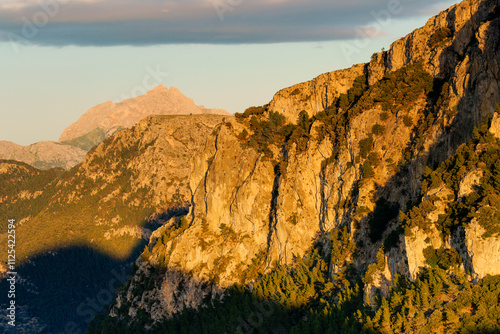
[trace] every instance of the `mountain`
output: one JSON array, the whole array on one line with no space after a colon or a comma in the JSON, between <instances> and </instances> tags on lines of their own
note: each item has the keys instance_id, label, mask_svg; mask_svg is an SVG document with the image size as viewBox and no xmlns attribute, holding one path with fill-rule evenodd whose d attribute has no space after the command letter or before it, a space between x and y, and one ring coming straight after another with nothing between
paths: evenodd
<instances>
[{"instance_id":1,"label":"mountain","mask_svg":"<svg viewBox=\"0 0 500 334\"><path fill-rule=\"evenodd\" d=\"M148 246L137 260L134 275L125 285L110 309L93 323L89 333L130 332L183 332L230 333L249 332L315 333L470 332L492 333L499 331L500 266L495 259L500 258L499 202L500 146L498 127L500 108L500 18L499 1L466 0L430 19L426 25L392 44L390 51L374 54L370 62L327 74L278 92L267 106L253 107L215 127L202 150L194 157L189 182L191 204L187 215L174 217L152 234Z\"/></svg>"},{"instance_id":2,"label":"mountain","mask_svg":"<svg viewBox=\"0 0 500 334\"><path fill-rule=\"evenodd\" d=\"M84 145L97 138L104 141L90 150L82 163L68 171L57 169L42 171L17 161L0 160L1 239L7 244L7 219L16 219L16 256L18 263L19 320L25 332L79 332L92 321L87 333L429 333L496 333L500 331L500 99L500 0L466 0L430 19L425 26L392 44L390 51L373 54L370 62L330 73L277 92L270 103L231 117L220 115L149 116L130 128L110 134L123 124L95 125L65 138ZM137 111L167 89L160 86L136 107ZM7 291L7 281L1 280L0 290ZM132 107L117 114L128 115ZM5 294L0 301L5 311Z\"/></svg>"},{"instance_id":3,"label":"mountain","mask_svg":"<svg viewBox=\"0 0 500 334\"><path fill-rule=\"evenodd\" d=\"M109 101L91 108L74 123L64 130L59 139L60 143L72 143L78 138L83 139L82 136L87 136L94 131L98 131L103 133L105 138L119 129L125 128L129 128L145 117L151 115L188 115L207 114L232 115L221 109L208 109L203 106L199 106L195 105L192 99L185 97L176 87L167 88L162 85L159 85L143 95L116 103ZM96 142L101 136L97 136L98 139L91 142Z\"/></svg>"},{"instance_id":4,"label":"mountain","mask_svg":"<svg viewBox=\"0 0 500 334\"><path fill-rule=\"evenodd\" d=\"M44 141L33 144L29 146L24 146L6 141L0 141L0 159L13 160L24 162L40 169L60 168L69 169L81 162L85 156L87 152L77 147L49 141Z\"/></svg>"},{"instance_id":5,"label":"mountain","mask_svg":"<svg viewBox=\"0 0 500 334\"><path fill-rule=\"evenodd\" d=\"M142 251L152 232L165 221L173 216L185 213L191 197L187 179L190 173L190 160L203 145L215 126L224 120L224 115L178 115L172 116L155 115L147 117L131 128L120 131L91 150L82 163L68 171L57 169L42 171L20 162L12 161L0 161L1 241L7 245L7 223L9 219L16 219L16 247L17 271L20 278L17 288L21 297L15 301L22 307L26 322L37 324L26 332L40 331L48 333L60 332L67 323L82 331L90 321L89 314L92 310L85 300L97 295L102 290L109 294L107 304L111 301L113 289L109 290L108 283L114 278L115 289L128 277L133 262ZM7 255L0 255L2 266L1 275L5 274ZM47 308L45 303L50 303L51 307ZM7 283L3 280L1 288Z\"/></svg>"},{"instance_id":6,"label":"mountain","mask_svg":"<svg viewBox=\"0 0 500 334\"><path fill-rule=\"evenodd\" d=\"M13 160L24 162L40 169L62 168L67 170L82 162L87 152L107 138L120 130L131 127L149 115L189 115L208 114L232 116L233 115L221 109L208 109L203 106L198 106L194 104L193 100L186 97L175 86L168 89L161 85L138 97L125 100L119 103L113 103L109 101L91 108L74 123L64 130L60 137L59 142L43 141L28 146L24 146L5 141L0 141L0 159Z\"/></svg>"}]
</instances>

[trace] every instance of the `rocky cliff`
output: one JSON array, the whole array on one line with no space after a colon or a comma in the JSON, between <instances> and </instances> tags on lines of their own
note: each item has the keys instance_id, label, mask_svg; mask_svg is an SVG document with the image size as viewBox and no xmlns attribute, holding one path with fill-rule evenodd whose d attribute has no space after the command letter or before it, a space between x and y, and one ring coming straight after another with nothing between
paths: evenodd
<instances>
[{"instance_id":1,"label":"rocky cliff","mask_svg":"<svg viewBox=\"0 0 500 334\"><path fill-rule=\"evenodd\" d=\"M181 220L172 220L153 235L148 248L138 262L139 268L135 276L125 287L110 314L111 318L131 322L138 319L149 326L186 308L196 308L197 301L182 294L183 286L198 287L201 296L219 296L219 290L236 283L253 283L260 273L265 273L302 258L315 242L319 242L327 253L331 251L328 240L337 230L349 231L343 248L352 250L329 268L332 277L347 265L360 275L365 275L367 299L373 299L372 286L388 293L397 273L415 279L419 269L442 257L455 258L455 252L460 255L462 268L468 268L480 278L489 273L497 274L496 265L485 265L485 259L498 253L497 231L485 235L473 220L458 221L451 203L482 177L480 173L467 176L462 172L458 173L463 185L428 193L422 182L423 177L453 156L461 144L477 145L480 137L475 127L487 126L481 136L497 132L495 104L500 101L499 78L500 19L497 1L466 0L428 20L426 25L394 43L389 51L373 55L371 63L322 75L311 81L287 88L277 93L269 105L250 109L216 128L200 154L195 157L189 185L192 194L190 212ZM180 285L178 275L188 275ZM202 288L211 282L213 290Z\"/></svg>"}]
</instances>

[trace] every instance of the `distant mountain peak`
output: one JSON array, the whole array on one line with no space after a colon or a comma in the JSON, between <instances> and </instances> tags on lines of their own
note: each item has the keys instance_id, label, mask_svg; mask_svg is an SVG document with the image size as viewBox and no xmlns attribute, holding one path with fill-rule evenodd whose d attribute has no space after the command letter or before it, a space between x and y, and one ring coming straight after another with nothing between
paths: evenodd
<instances>
[{"instance_id":1,"label":"distant mountain peak","mask_svg":"<svg viewBox=\"0 0 500 334\"><path fill-rule=\"evenodd\" d=\"M187 97L177 88L172 86L168 88L161 84L143 95L128 99L115 103L108 101L91 108L74 123L64 130L59 139L59 142L67 141L81 137L97 129L107 132L111 129L128 128L132 127L139 121L149 115L178 115L201 114L209 114L232 115L223 109L208 109L203 106L196 105L193 100Z\"/></svg>"},{"instance_id":2,"label":"distant mountain peak","mask_svg":"<svg viewBox=\"0 0 500 334\"><path fill-rule=\"evenodd\" d=\"M161 85L156 86L146 93L147 94L156 93L171 92L175 90L179 91L180 92L178 89L172 86L171 85L170 90L167 86L166 88L163 84L159 84Z\"/></svg>"}]
</instances>

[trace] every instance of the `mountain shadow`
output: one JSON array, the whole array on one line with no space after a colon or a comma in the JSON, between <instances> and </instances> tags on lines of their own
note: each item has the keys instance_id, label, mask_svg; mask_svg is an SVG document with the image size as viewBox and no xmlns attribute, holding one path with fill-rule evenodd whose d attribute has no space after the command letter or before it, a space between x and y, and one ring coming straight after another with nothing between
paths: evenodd
<instances>
[{"instance_id":1,"label":"mountain shadow","mask_svg":"<svg viewBox=\"0 0 500 334\"><path fill-rule=\"evenodd\" d=\"M55 249L43 254L36 255L25 262L16 269L17 274L15 303L19 309L19 316L16 320L17 331L6 325L7 321L2 321L3 330L7 333L85 333L87 327L93 318L104 310L115 299L117 290L131 277L135 260L142 252L148 241L140 240L133 249L129 250L128 257L121 259L106 255L88 246L69 246L65 248ZM158 214L151 220L144 220L141 225L153 231L160 226L159 221L166 221L175 216L186 214L188 209L184 207L170 209ZM5 310L9 301L5 293L0 298L0 306ZM8 281L4 278L0 283L0 291L8 291ZM0 314L0 318L5 318L5 314Z\"/></svg>"},{"instance_id":2,"label":"mountain shadow","mask_svg":"<svg viewBox=\"0 0 500 334\"><path fill-rule=\"evenodd\" d=\"M322 243L318 241L312 246L304 259L296 259L296 266L279 266L268 274L263 274L249 286L236 284L222 291L213 281L202 281L181 270L172 268L163 268L159 265L149 265L147 277L153 280L166 274L171 278L160 286L143 281L135 281L121 292L122 296L128 291L141 290L143 301L132 314L128 312L130 306L134 304L122 299L120 303L115 303L110 310L117 316L99 315L89 327L88 334L105 333L273 333L279 334L292 333L306 333L311 329L318 330L324 327L315 311L324 307L330 309L329 317L323 321L337 324L339 330L361 332L362 324L352 321L344 321L354 310L363 308L363 295L362 282L350 273L345 272L335 276L339 281L333 284L329 278L331 274L329 268L331 254L323 251ZM189 305L192 286L201 286L200 293L212 290L205 294L201 307L186 307L174 313L168 318L158 319L153 324L147 309L152 301L147 299L155 295L154 290L162 289L163 305L169 304L174 300ZM178 291L172 300L166 296L173 285ZM156 309L154 313L162 314L165 310ZM177 277L189 277L178 281ZM334 308L329 307L335 305L334 300L338 302ZM140 268L145 268L143 263Z\"/></svg>"},{"instance_id":3,"label":"mountain shadow","mask_svg":"<svg viewBox=\"0 0 500 334\"><path fill-rule=\"evenodd\" d=\"M17 332L6 330L6 333L83 333L93 317L114 300L116 291L130 276L134 261L140 253L146 242L142 242L133 250L128 258L124 260L117 260L102 254L88 247L71 247L54 251L34 257L17 269L16 294L15 300L17 307L24 307L26 314L20 318L16 319ZM8 283L5 279L1 281L0 286L1 291L8 291ZM6 295L2 294L1 304L4 309L7 304ZM38 320L34 323L29 320L33 317Z\"/></svg>"}]
</instances>

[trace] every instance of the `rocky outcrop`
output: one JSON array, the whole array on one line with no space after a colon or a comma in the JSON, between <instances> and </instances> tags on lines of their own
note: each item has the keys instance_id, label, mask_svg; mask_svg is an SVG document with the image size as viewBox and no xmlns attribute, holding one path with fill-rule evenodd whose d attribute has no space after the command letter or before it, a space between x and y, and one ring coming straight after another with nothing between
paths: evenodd
<instances>
[{"instance_id":1,"label":"rocky outcrop","mask_svg":"<svg viewBox=\"0 0 500 334\"><path fill-rule=\"evenodd\" d=\"M394 42L388 51L374 54L370 63L356 65L346 70L335 71L321 75L311 81L286 88L276 93L270 104L270 109L284 113L289 121L296 122L300 111L305 109L311 117L323 110L342 94L346 93L358 76L365 74L369 85L375 84L387 73L397 70L417 61L423 64L424 68L437 79L449 81L449 109L456 107L469 109L468 120L477 125L483 118L492 113L495 103L500 99L498 77L500 62L497 55L499 41L498 18L494 8L498 1L467 0L453 6L427 21L425 26ZM473 98L475 96L483 96L480 101Z\"/></svg>"},{"instance_id":2,"label":"rocky outcrop","mask_svg":"<svg viewBox=\"0 0 500 334\"><path fill-rule=\"evenodd\" d=\"M195 105L192 99L185 97L176 87L167 88L162 85L160 85L143 95L116 103L109 101L91 108L74 123L64 130L59 139L60 142L68 141L80 137L89 133L94 130L99 129L104 132L113 132L113 129L122 128L130 128L142 119L149 115L170 115L209 114L232 115L221 109L208 109L202 106Z\"/></svg>"},{"instance_id":3,"label":"rocky outcrop","mask_svg":"<svg viewBox=\"0 0 500 334\"><path fill-rule=\"evenodd\" d=\"M292 86L281 90L274 95L273 99L270 103L270 110L282 113L287 117L287 121L296 123L299 113L303 110L307 111L310 116L314 115L330 106L341 94L346 94L353 84L356 78L364 74L366 70L366 64L359 64L348 69L335 71L323 74L310 81L298 84Z\"/></svg>"},{"instance_id":4,"label":"rocky outcrop","mask_svg":"<svg viewBox=\"0 0 500 334\"><path fill-rule=\"evenodd\" d=\"M495 137L500 138L500 108L499 108L493 117L492 122L490 129L490 131Z\"/></svg>"},{"instance_id":5,"label":"rocky outcrop","mask_svg":"<svg viewBox=\"0 0 500 334\"><path fill-rule=\"evenodd\" d=\"M24 146L5 141L0 141L0 159L14 160L26 163L40 169L48 169L57 167L65 169L70 169L82 161L87 152L79 148L72 146L49 141L44 141L33 144L29 146Z\"/></svg>"},{"instance_id":6,"label":"rocky outcrop","mask_svg":"<svg viewBox=\"0 0 500 334\"><path fill-rule=\"evenodd\" d=\"M450 139L442 123L431 124L422 145L413 152L414 160L407 165L406 175L396 175L394 165L403 158L402 148L412 147L416 129L402 120L409 119L412 124L423 124L426 120L422 111L428 107L429 100L421 99L413 102L409 108L395 112L394 107L383 122L383 109L375 106L364 110L350 121L346 135L348 146L338 152L336 159L331 159L334 148L327 138L310 140L305 152L301 152L294 146L274 149L275 156L285 157L287 168L276 168L271 161L251 149L239 149L237 135L244 130L235 120L230 127L220 126L208 142L206 148L196 161L190 181L193 203L189 218L192 226L167 247L170 260L167 265L198 273L202 277L209 278L216 271L222 284L230 284L238 280L233 273L245 271L260 252L267 253L267 268L273 263L288 263L293 256L303 254L316 236L340 225L357 221L362 225L357 238L364 240L367 235L363 228L371 216L358 212L375 210L377 198L383 197L390 202L399 203L401 209L418 196L423 166L430 161L441 161L453 152L459 138ZM277 93L269 106L269 110L281 112L294 123L302 109L313 115L329 106L339 95L348 92L357 76L369 74L368 82L374 87L383 75L417 62L435 78L435 90L441 79L447 82L440 94L446 101L432 108L442 119L449 117L448 126L457 130L463 140L472 137L471 116L476 124L492 113L496 101L500 99L498 87L498 57L492 55L499 50L497 40L498 21L486 21L493 7L492 2L466 1L439 14L420 29L393 44L391 50L374 58L371 63L322 75L312 81L287 88ZM380 157L381 163L377 166L373 177L363 178L364 160L360 151L361 143L377 124L384 127L384 135L374 137L370 150ZM418 237L406 243L409 271L413 276L424 262L422 250L430 244L438 248L439 233L428 242ZM374 257L375 248L363 250L366 261ZM467 75L473 83L458 88L460 80ZM431 221L436 221L443 208L431 213ZM455 118L443 115L450 109L456 109ZM314 138L318 123L312 125L310 138ZM458 45L466 50L462 56L456 55ZM374 70L377 60L385 64L378 71ZM474 43L476 36L483 36L484 43ZM487 73L476 70L477 66L488 69ZM344 205L350 199L351 205Z\"/></svg>"},{"instance_id":7,"label":"rocky outcrop","mask_svg":"<svg viewBox=\"0 0 500 334\"><path fill-rule=\"evenodd\" d=\"M468 256L471 259L472 269L475 278L482 278L488 275L500 275L500 237L496 236L484 238L485 229L474 219L465 230L465 243L467 248Z\"/></svg>"},{"instance_id":8,"label":"rocky outcrop","mask_svg":"<svg viewBox=\"0 0 500 334\"><path fill-rule=\"evenodd\" d=\"M486 163L480 162L475 166L466 168L462 166L455 190L448 184L441 183L438 187L423 194L423 200L431 201L433 205L426 205L429 209L424 209L425 230L420 227L414 227L404 236L404 249L407 255L408 268L410 276L414 279L421 268L429 265L429 260L424 253L425 248L455 250L462 257L463 267L473 274L475 279L481 279L488 275L495 275L500 274L500 267L497 260L499 253L500 245L499 238L497 233L488 232L476 217L483 212L495 213L497 209L492 207L487 201L467 209L467 205L462 206L464 222L449 235L445 235L436 228L439 219L443 219L451 205L457 201L462 203L466 202L475 196L481 197L480 193L484 183L484 179L489 172L483 170ZM488 156L488 150L495 153L495 149L487 144L478 144L474 149L476 156ZM489 126L488 132L494 136L500 138L496 133L496 120L499 114L495 112ZM490 214L486 220L490 226L496 224L495 214Z\"/></svg>"}]
</instances>

